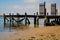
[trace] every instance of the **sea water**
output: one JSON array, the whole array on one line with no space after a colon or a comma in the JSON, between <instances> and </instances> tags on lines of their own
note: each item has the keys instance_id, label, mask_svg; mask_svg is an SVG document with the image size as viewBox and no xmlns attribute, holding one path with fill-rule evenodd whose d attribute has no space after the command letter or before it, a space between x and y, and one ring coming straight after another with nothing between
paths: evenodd
<instances>
[{"instance_id":1,"label":"sea water","mask_svg":"<svg viewBox=\"0 0 60 40\"><path fill-rule=\"evenodd\" d=\"M10 28L10 26L9 26L4 27L4 17L0 17L0 32L10 31L11 30L16 30L14 28ZM30 28L34 28L34 18L28 18L30 22L29 28L30 26ZM44 25L44 19L39 19L39 27L45 26ZM22 24L26 23L24 21L26 20L23 20L22 23ZM21 17L20 19L22 19ZM8 25L8 23L6 24Z\"/></svg>"}]
</instances>

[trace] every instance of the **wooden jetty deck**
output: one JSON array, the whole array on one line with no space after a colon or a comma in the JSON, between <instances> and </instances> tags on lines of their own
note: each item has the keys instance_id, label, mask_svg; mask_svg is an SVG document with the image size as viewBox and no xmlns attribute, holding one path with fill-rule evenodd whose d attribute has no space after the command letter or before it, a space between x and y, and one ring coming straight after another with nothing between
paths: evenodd
<instances>
[{"instance_id":1,"label":"wooden jetty deck","mask_svg":"<svg viewBox=\"0 0 60 40\"><path fill-rule=\"evenodd\" d=\"M28 17L34 18L34 24L40 25L39 24L39 20L40 18L44 18L44 25L46 25L46 21L48 24L50 21L50 19L55 19L55 21L60 21L60 15L38 15L38 13L35 15L36 14L32 15L27 15L27 13L24 14L26 15L19 15L17 12L17 15L10 15L12 14L6 15L4 13L4 25L6 23L7 17L10 18L10 24L15 20L17 23L18 25L20 21L21 23L21 21L25 20L25 24L27 25L27 20L30 25L30 19L29 21ZM25 18L20 20L21 17L23 17ZM17 18L17 20L16 20L13 18ZM13 21L12 22L12 20L13 20Z\"/></svg>"},{"instance_id":2,"label":"wooden jetty deck","mask_svg":"<svg viewBox=\"0 0 60 40\"><path fill-rule=\"evenodd\" d=\"M53 15L43 16L45 15L38 15L39 18L46 18L44 17L51 18L60 18L60 15L55 16ZM15 15L5 15L5 17L25 17L25 15L17 15L19 16ZM26 15L26 17L37 17L37 15Z\"/></svg>"}]
</instances>

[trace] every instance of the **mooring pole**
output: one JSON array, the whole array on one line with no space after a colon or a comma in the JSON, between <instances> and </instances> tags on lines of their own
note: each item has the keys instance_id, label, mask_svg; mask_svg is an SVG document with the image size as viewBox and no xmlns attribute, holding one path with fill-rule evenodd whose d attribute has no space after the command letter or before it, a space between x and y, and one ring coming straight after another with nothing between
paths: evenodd
<instances>
[{"instance_id":1,"label":"mooring pole","mask_svg":"<svg viewBox=\"0 0 60 40\"><path fill-rule=\"evenodd\" d=\"M34 27L36 27L36 17L34 12Z\"/></svg>"},{"instance_id":2,"label":"mooring pole","mask_svg":"<svg viewBox=\"0 0 60 40\"><path fill-rule=\"evenodd\" d=\"M3 14L4 16L4 27L6 23L5 18L5 13Z\"/></svg>"},{"instance_id":3,"label":"mooring pole","mask_svg":"<svg viewBox=\"0 0 60 40\"><path fill-rule=\"evenodd\" d=\"M10 28L12 26L11 23L11 13L9 13L10 19Z\"/></svg>"},{"instance_id":4,"label":"mooring pole","mask_svg":"<svg viewBox=\"0 0 60 40\"><path fill-rule=\"evenodd\" d=\"M17 13L17 26L19 26L19 13Z\"/></svg>"},{"instance_id":5,"label":"mooring pole","mask_svg":"<svg viewBox=\"0 0 60 40\"><path fill-rule=\"evenodd\" d=\"M56 22L56 17L55 20Z\"/></svg>"},{"instance_id":6,"label":"mooring pole","mask_svg":"<svg viewBox=\"0 0 60 40\"><path fill-rule=\"evenodd\" d=\"M12 12L12 26L14 26L14 22L13 17L14 19L13 15L14 15Z\"/></svg>"},{"instance_id":7,"label":"mooring pole","mask_svg":"<svg viewBox=\"0 0 60 40\"><path fill-rule=\"evenodd\" d=\"M27 24L27 13L25 11L25 27Z\"/></svg>"},{"instance_id":8,"label":"mooring pole","mask_svg":"<svg viewBox=\"0 0 60 40\"><path fill-rule=\"evenodd\" d=\"M37 13L36 24L39 25L39 21L38 12Z\"/></svg>"},{"instance_id":9,"label":"mooring pole","mask_svg":"<svg viewBox=\"0 0 60 40\"><path fill-rule=\"evenodd\" d=\"M55 18L55 22L56 20L58 23L59 19L60 18Z\"/></svg>"},{"instance_id":10,"label":"mooring pole","mask_svg":"<svg viewBox=\"0 0 60 40\"><path fill-rule=\"evenodd\" d=\"M59 21L60 23L60 19L59 17Z\"/></svg>"},{"instance_id":11,"label":"mooring pole","mask_svg":"<svg viewBox=\"0 0 60 40\"><path fill-rule=\"evenodd\" d=\"M47 18L45 15L44 22L44 26L46 26L46 22Z\"/></svg>"},{"instance_id":12,"label":"mooring pole","mask_svg":"<svg viewBox=\"0 0 60 40\"><path fill-rule=\"evenodd\" d=\"M50 19L48 17L47 20L48 24L50 21Z\"/></svg>"},{"instance_id":13,"label":"mooring pole","mask_svg":"<svg viewBox=\"0 0 60 40\"><path fill-rule=\"evenodd\" d=\"M34 12L34 25L36 25L36 17Z\"/></svg>"}]
</instances>

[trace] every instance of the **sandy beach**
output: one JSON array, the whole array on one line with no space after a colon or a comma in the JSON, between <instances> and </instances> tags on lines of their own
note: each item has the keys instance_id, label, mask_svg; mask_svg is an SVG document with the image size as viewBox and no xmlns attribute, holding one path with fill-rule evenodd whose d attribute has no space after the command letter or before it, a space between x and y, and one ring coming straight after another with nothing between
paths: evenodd
<instances>
[{"instance_id":1,"label":"sandy beach","mask_svg":"<svg viewBox=\"0 0 60 40\"><path fill-rule=\"evenodd\" d=\"M9 36L4 40L60 40L60 26L49 26L45 27L33 28L30 30L28 30L20 32L17 31L15 34Z\"/></svg>"}]
</instances>

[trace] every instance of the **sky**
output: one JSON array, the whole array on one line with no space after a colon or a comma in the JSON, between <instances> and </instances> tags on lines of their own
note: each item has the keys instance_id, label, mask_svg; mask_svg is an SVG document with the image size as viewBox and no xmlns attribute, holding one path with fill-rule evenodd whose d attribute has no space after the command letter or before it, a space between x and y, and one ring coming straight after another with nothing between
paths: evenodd
<instances>
[{"instance_id":1,"label":"sky","mask_svg":"<svg viewBox=\"0 0 60 40\"><path fill-rule=\"evenodd\" d=\"M25 14L26 11L28 15L29 14L33 14L32 15L37 12L39 12L39 4L44 2L45 1L46 3L46 7L47 11L49 14L50 16L51 7L51 3L56 3L57 4L58 14L59 16L60 14L59 15L60 11L60 0L4 0L0 0L0 15L3 15L3 13L7 14L12 13L17 14L15 13Z\"/></svg>"}]
</instances>

